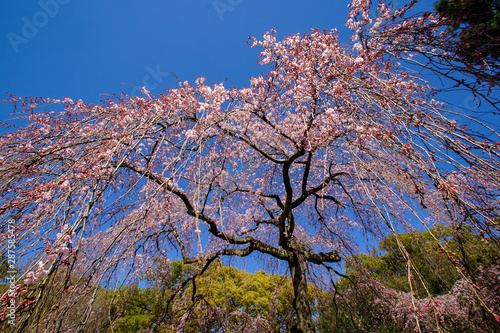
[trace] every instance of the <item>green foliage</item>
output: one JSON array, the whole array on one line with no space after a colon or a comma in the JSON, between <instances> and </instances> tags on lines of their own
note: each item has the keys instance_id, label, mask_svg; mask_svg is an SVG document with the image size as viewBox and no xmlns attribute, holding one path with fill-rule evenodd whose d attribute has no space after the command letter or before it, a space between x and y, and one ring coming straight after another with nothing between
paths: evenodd
<instances>
[{"instance_id":1,"label":"green foliage","mask_svg":"<svg viewBox=\"0 0 500 333\"><path fill-rule=\"evenodd\" d=\"M329 298L321 308L321 312L319 316L318 328L320 332L336 333L353 332L401 332L400 325L397 321L390 313L389 309L392 309L395 300L394 295L388 294L376 284L374 285L363 283L358 279L356 284L352 284L351 288L342 290L340 293L329 294Z\"/></svg>"},{"instance_id":2,"label":"green foliage","mask_svg":"<svg viewBox=\"0 0 500 333\"><path fill-rule=\"evenodd\" d=\"M132 286L128 287L122 287L109 293L107 297L111 304L109 311L111 318L115 318L112 325L115 332L135 332L145 330L143 329L151 324L154 318L154 312L157 301L158 290L150 289L151 288L142 289L136 286Z\"/></svg>"},{"instance_id":3,"label":"green foliage","mask_svg":"<svg viewBox=\"0 0 500 333\"><path fill-rule=\"evenodd\" d=\"M379 243L379 250L368 255L360 254L347 259L345 263L347 273L354 276L359 276L367 271L387 287L406 292L410 291L410 280L418 297L428 297L427 289L431 295L438 295L446 293L451 289L456 281L462 277L461 271L473 279L479 267L488 267L499 261L500 248L481 235L474 233L468 229L456 230L438 224L428 232L414 232L388 236ZM412 279L408 278L409 274L408 265L410 261Z\"/></svg>"},{"instance_id":4,"label":"green foliage","mask_svg":"<svg viewBox=\"0 0 500 333\"><path fill-rule=\"evenodd\" d=\"M269 274L259 271L253 274L217 262L212 264L203 275L191 280L177 296L167 310L166 300L172 295L174 287L191 278L199 268L198 265L188 265L177 259L167 264L157 259L153 273L145 277L149 285L146 289L135 286L125 286L111 290L103 290L96 301L105 304L105 310L94 315L108 318L108 324L102 327L111 333L111 326L114 332L141 332L159 320L166 319L159 327L160 332L173 332L183 316L189 313L184 332L215 331L223 329L231 331L231 327L242 327L259 317L268 331L275 332L287 332L294 325L293 300L293 290L290 279L282 276ZM315 291L310 287L310 295ZM94 319L101 322L105 321Z\"/></svg>"},{"instance_id":5,"label":"green foliage","mask_svg":"<svg viewBox=\"0 0 500 333\"><path fill-rule=\"evenodd\" d=\"M0 291L1 293L5 292L8 288L7 286L8 286L6 279L9 268L8 262L6 257L5 254L0 257Z\"/></svg>"},{"instance_id":6,"label":"green foliage","mask_svg":"<svg viewBox=\"0 0 500 333\"><path fill-rule=\"evenodd\" d=\"M457 50L457 55L475 64L480 64L485 60L489 60L498 61L500 54L500 48L498 43L500 39L500 2L497 0L441 0L435 3L434 8L441 16L446 18L446 21L451 30L458 31L459 42Z\"/></svg>"},{"instance_id":7,"label":"green foliage","mask_svg":"<svg viewBox=\"0 0 500 333\"><path fill-rule=\"evenodd\" d=\"M268 291L272 290L284 282L282 277L273 275L269 275L262 271L252 274L230 267L221 265L212 269L209 273L198 280L198 292L215 304L221 307L226 307L230 309L242 308L246 313L257 314L264 314L270 311L270 296Z\"/></svg>"},{"instance_id":8,"label":"green foliage","mask_svg":"<svg viewBox=\"0 0 500 333\"><path fill-rule=\"evenodd\" d=\"M346 271L350 278L342 278L336 283L339 293L334 297L309 286L309 294L317 316L319 329L323 332L341 332L359 330L385 332L398 332L402 324L391 315L392 307L396 301L398 291L405 292L413 291L415 296L422 299L432 295L442 295L449 292L462 273L474 277L480 267L489 267L499 261L500 248L488 239L467 229L454 229L438 225L429 232L413 232L387 237L380 242L378 249L368 254L358 254L345 260ZM271 332L288 332L294 324L293 301L293 289L289 278L259 271L253 274L225 265L221 262L214 262L203 275L188 283L170 307L166 309L165 301L172 293L173 287L190 278L201 268L196 265L188 265L178 260L168 263L158 260L154 272L146 277L149 284L148 288L130 286L108 291L105 297L114 332L141 332L162 317L170 320L160 326L160 331L173 332L181 318L188 313L184 332L200 332L202 326L205 331L231 331L237 327L243 327L256 318L262 318L265 323L265 329ZM412 267L413 280L408 278L408 262Z\"/></svg>"},{"instance_id":9,"label":"green foliage","mask_svg":"<svg viewBox=\"0 0 500 333\"><path fill-rule=\"evenodd\" d=\"M101 296L103 300L107 305L107 310L112 324L113 332L142 332L156 321L167 313L168 317L175 316L173 308L167 308L169 305L167 301L172 294L174 286L188 278L194 273L195 269L192 265L187 265L178 259L168 263L157 258L154 260L155 268L153 273L144 277L149 284L149 288L140 288L136 285L130 286L124 286L117 289L107 291Z\"/></svg>"},{"instance_id":10,"label":"green foliage","mask_svg":"<svg viewBox=\"0 0 500 333\"><path fill-rule=\"evenodd\" d=\"M204 275L196 280L196 294L202 298L204 303L210 307L223 309L227 313L234 313L239 311L253 318L259 317L265 319L273 332L284 332L293 325L293 290L290 279L279 275L268 274L263 271L259 271L253 274L229 266L225 266L220 262L211 266ZM193 290L192 283L186 291L186 296L191 297ZM195 316L200 317L206 315L202 309L207 308L201 308ZM209 326L214 327L218 325L215 319Z\"/></svg>"},{"instance_id":11,"label":"green foliage","mask_svg":"<svg viewBox=\"0 0 500 333\"><path fill-rule=\"evenodd\" d=\"M412 295L419 301L426 303L434 297L459 297L451 294L456 288L456 282L466 277L479 285L481 280L485 278L483 273L485 268L494 268L500 261L500 246L491 240L466 228L456 229L437 225L428 232L412 232L386 237L380 242L377 250L367 254L359 254L346 259L345 265L348 278L341 278L336 284L338 293L330 295L330 299L321 314L319 326L322 332L367 331L372 332L401 332L402 323L394 317L394 305L404 303L403 299ZM469 316L478 315L471 312Z\"/></svg>"},{"instance_id":12,"label":"green foliage","mask_svg":"<svg viewBox=\"0 0 500 333\"><path fill-rule=\"evenodd\" d=\"M120 333L142 332L146 329L152 324L154 320L154 315L149 315L142 314L138 315L128 315L124 317L119 318L114 322L113 327L113 332Z\"/></svg>"}]
</instances>

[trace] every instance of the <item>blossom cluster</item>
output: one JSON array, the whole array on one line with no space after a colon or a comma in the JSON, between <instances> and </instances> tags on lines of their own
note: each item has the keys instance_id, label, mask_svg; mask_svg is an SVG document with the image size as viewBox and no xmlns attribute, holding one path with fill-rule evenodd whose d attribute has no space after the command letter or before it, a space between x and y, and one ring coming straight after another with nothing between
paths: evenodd
<instances>
[{"instance_id":1,"label":"blossom cluster","mask_svg":"<svg viewBox=\"0 0 500 333\"><path fill-rule=\"evenodd\" d=\"M26 278L23 281L25 285L29 285L38 282L40 278L42 278L48 274L47 265L51 265L60 255L64 256L70 254L71 250L70 250L72 242L71 237L75 236L75 232L71 230L67 224L62 226L61 231L57 233L55 242L53 246L48 249L48 254L45 261L39 261L35 270L34 271L30 271L26 274Z\"/></svg>"}]
</instances>

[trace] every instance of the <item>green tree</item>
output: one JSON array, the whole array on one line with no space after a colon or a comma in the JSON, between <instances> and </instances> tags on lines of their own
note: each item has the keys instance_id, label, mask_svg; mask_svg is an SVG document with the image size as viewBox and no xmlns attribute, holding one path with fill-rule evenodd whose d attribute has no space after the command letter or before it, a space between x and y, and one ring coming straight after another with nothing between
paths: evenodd
<instances>
[{"instance_id":1,"label":"green tree","mask_svg":"<svg viewBox=\"0 0 500 333\"><path fill-rule=\"evenodd\" d=\"M140 288L137 286L128 286L109 291L105 297L109 303L109 315L112 323L109 329L110 333L112 328L112 332L119 333L142 332L152 324L156 318L158 309L162 305L157 303L162 298L158 296L160 291L156 288Z\"/></svg>"},{"instance_id":2,"label":"green tree","mask_svg":"<svg viewBox=\"0 0 500 333\"><path fill-rule=\"evenodd\" d=\"M106 306L107 320L109 325L104 328L116 333L141 332L154 324L164 320L168 320L172 321L178 318L172 301L177 293L175 286L182 284L183 281L188 280L195 272L195 265L188 265L179 260L174 260L171 262L164 261L159 258L153 258L153 269L147 274L143 278L147 283L149 287L141 288L137 285L125 286L110 290L103 291L101 297ZM182 295L187 287L187 285L178 292Z\"/></svg>"},{"instance_id":3,"label":"green tree","mask_svg":"<svg viewBox=\"0 0 500 333\"><path fill-rule=\"evenodd\" d=\"M493 61L498 62L500 55L500 11L499 13L500 3L498 0L439 0L434 6L436 12L440 14L445 20L450 30L456 32L458 39L456 54L466 61L477 64Z\"/></svg>"},{"instance_id":4,"label":"green tree","mask_svg":"<svg viewBox=\"0 0 500 333\"><path fill-rule=\"evenodd\" d=\"M411 299L431 311L432 305L437 299L445 299L449 308L458 304L469 302L471 310L463 318L476 322L477 326L486 325L488 315L469 288L460 289L460 281L468 280L476 285L483 300L497 298L500 280L490 279L488 269L495 271L500 260L500 248L497 243L467 228L453 228L437 225L428 232L411 232L386 237L379 243L378 250L367 254L357 254L345 260L346 277L340 279L336 284L336 292L330 295L328 306L323 308L319 326L323 332L365 331L376 332L397 332L406 331L405 324L413 312L408 310L412 305ZM450 332L463 332L463 327L455 323L460 321L448 314L447 323ZM396 317L394 311L407 311L405 316ZM401 309L401 304L408 304L408 309ZM433 315L437 317L443 310L439 309ZM482 290L490 285L490 290Z\"/></svg>"},{"instance_id":5,"label":"green tree","mask_svg":"<svg viewBox=\"0 0 500 333\"><path fill-rule=\"evenodd\" d=\"M458 230L443 226L438 224L428 232L411 232L386 237L379 244L378 250L368 254L358 254L346 260L345 265L347 273L352 276L361 276L361 270L370 272L376 279L388 287L398 290L408 292L414 289L419 297L427 297L429 292L432 295L439 295L449 292L455 282L465 275L474 280L480 267L490 267L500 259L500 250L497 244L487 239L481 234L474 233L469 229ZM410 270L411 278L407 278ZM409 286L411 281L414 286Z\"/></svg>"},{"instance_id":6,"label":"green tree","mask_svg":"<svg viewBox=\"0 0 500 333\"><path fill-rule=\"evenodd\" d=\"M190 332L199 332L202 327L217 331L221 329L233 330L239 327L253 327L273 332L288 332L295 322L292 304L293 300L293 289L290 279L279 275L268 274L263 271L259 271L253 274L225 265L221 261L212 263L207 272L190 283L182 296L182 300L177 304L184 304L185 310L180 313L190 313L186 318L186 330Z\"/></svg>"},{"instance_id":7,"label":"green tree","mask_svg":"<svg viewBox=\"0 0 500 333\"><path fill-rule=\"evenodd\" d=\"M94 313L93 321L103 323L102 331L119 333L132 332L141 332L154 325L161 332L175 332L177 323L184 321L184 332L217 331L223 330L232 331L245 327L251 331L284 332L289 332L296 320L293 309L293 288L289 278L279 275L259 271L253 274L225 265L219 261L214 261L203 275L198 275L199 264L186 264L179 260L167 262L155 258L154 269L144 277L149 287L125 286L110 290L102 290L98 297L104 311ZM325 295L309 285L309 293L316 300ZM180 290L177 286L183 286Z\"/></svg>"}]
</instances>

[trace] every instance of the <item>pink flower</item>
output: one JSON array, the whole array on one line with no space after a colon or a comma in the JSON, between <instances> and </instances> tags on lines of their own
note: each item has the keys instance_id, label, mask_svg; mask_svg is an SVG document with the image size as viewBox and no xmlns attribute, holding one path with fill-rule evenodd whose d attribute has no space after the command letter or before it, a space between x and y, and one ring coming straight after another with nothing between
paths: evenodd
<instances>
[{"instance_id":1,"label":"pink flower","mask_svg":"<svg viewBox=\"0 0 500 333\"><path fill-rule=\"evenodd\" d=\"M362 51L363 49L363 47L361 43L359 42L358 42L353 45L353 49L357 51L358 52Z\"/></svg>"},{"instance_id":2,"label":"pink flower","mask_svg":"<svg viewBox=\"0 0 500 333\"><path fill-rule=\"evenodd\" d=\"M355 58L354 62L357 64L360 64L364 62L364 59L362 57L359 57Z\"/></svg>"},{"instance_id":3,"label":"pink flower","mask_svg":"<svg viewBox=\"0 0 500 333\"><path fill-rule=\"evenodd\" d=\"M69 253L69 248L65 246L61 246L57 248L56 248L55 252L59 254L61 253L65 254Z\"/></svg>"},{"instance_id":4,"label":"pink flower","mask_svg":"<svg viewBox=\"0 0 500 333\"><path fill-rule=\"evenodd\" d=\"M58 256L59 255L55 253L51 253L51 254L47 256L47 261L48 263L52 263Z\"/></svg>"},{"instance_id":5,"label":"pink flower","mask_svg":"<svg viewBox=\"0 0 500 333\"><path fill-rule=\"evenodd\" d=\"M37 282L38 280L39 279L35 276L34 272L30 271L31 272L28 272L26 276L27 278L23 281L25 285L29 285Z\"/></svg>"},{"instance_id":6,"label":"pink flower","mask_svg":"<svg viewBox=\"0 0 500 333\"><path fill-rule=\"evenodd\" d=\"M46 276L48 273L48 271L43 268L40 268L36 270L35 277L38 278L44 276Z\"/></svg>"},{"instance_id":7,"label":"pink flower","mask_svg":"<svg viewBox=\"0 0 500 333\"><path fill-rule=\"evenodd\" d=\"M195 138L196 136L196 131L194 130L187 130L185 133L186 137L189 138Z\"/></svg>"},{"instance_id":8,"label":"pink flower","mask_svg":"<svg viewBox=\"0 0 500 333\"><path fill-rule=\"evenodd\" d=\"M65 180L60 186L61 190L63 190L64 191L68 189L70 184L68 180Z\"/></svg>"}]
</instances>

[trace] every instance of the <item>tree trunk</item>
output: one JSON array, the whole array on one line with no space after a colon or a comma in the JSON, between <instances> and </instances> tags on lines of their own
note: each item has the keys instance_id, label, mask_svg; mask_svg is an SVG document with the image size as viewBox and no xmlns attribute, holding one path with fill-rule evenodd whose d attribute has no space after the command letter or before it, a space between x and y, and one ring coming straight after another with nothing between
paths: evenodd
<instances>
[{"instance_id":1,"label":"tree trunk","mask_svg":"<svg viewBox=\"0 0 500 333\"><path fill-rule=\"evenodd\" d=\"M294 298L293 305L296 315L296 324L291 330L292 333L311 333L315 332L315 326L313 320L309 302L308 291L305 270L305 263L295 256L294 260L288 262L291 274L294 292Z\"/></svg>"}]
</instances>

